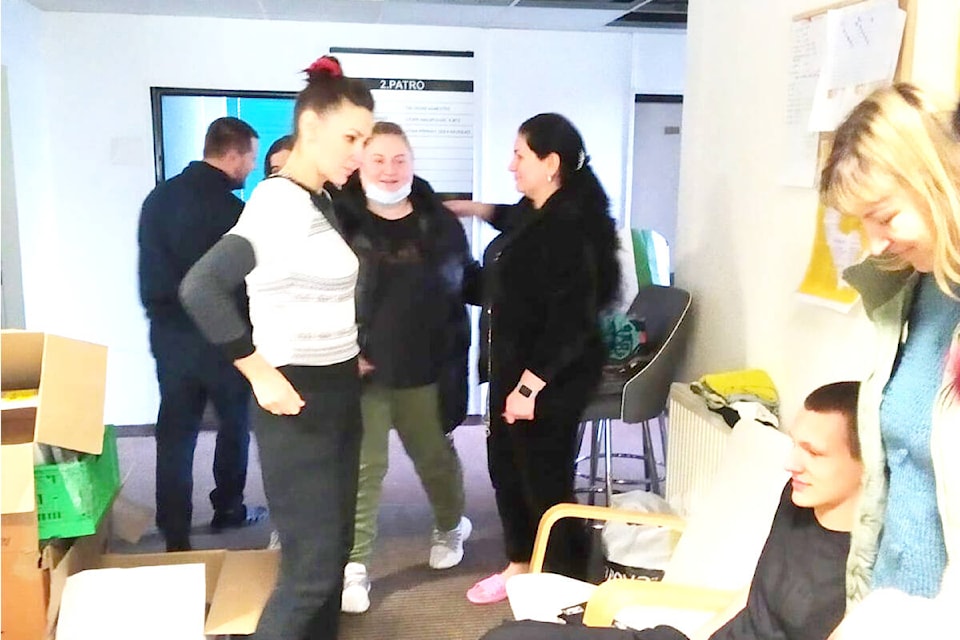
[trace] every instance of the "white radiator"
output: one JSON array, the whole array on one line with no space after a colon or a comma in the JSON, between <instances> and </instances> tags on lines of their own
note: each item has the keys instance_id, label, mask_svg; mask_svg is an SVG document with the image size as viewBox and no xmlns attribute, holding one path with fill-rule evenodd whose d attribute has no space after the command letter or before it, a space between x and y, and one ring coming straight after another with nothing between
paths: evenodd
<instances>
[{"instance_id":1,"label":"white radiator","mask_svg":"<svg viewBox=\"0 0 960 640\"><path fill-rule=\"evenodd\" d=\"M686 517L696 509L711 485L719 467L721 458L732 430L718 414L709 410L701 397L691 391L688 384L674 383L671 387L668 400L668 424L666 462L665 498L675 513Z\"/></svg>"}]
</instances>

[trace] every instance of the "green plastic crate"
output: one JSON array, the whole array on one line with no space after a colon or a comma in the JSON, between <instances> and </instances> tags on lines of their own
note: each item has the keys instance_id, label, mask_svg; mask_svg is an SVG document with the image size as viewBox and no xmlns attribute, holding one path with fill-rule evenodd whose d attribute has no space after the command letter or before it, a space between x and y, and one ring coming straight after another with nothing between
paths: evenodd
<instances>
[{"instance_id":1,"label":"green plastic crate","mask_svg":"<svg viewBox=\"0 0 960 640\"><path fill-rule=\"evenodd\" d=\"M110 505L119 487L119 470L115 428L109 424L105 429L102 455L83 454L75 461L34 467L36 490L37 513L40 540L86 536L95 533L100 522Z\"/></svg>"}]
</instances>

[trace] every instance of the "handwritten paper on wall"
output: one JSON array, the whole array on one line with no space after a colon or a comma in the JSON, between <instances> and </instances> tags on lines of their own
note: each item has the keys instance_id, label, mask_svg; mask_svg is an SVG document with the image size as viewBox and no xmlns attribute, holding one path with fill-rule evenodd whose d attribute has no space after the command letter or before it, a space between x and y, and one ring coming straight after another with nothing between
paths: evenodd
<instances>
[{"instance_id":1,"label":"handwritten paper on wall","mask_svg":"<svg viewBox=\"0 0 960 640\"><path fill-rule=\"evenodd\" d=\"M898 8L897 0L868 0L856 4L796 19L791 23L790 54L785 122L787 137L779 182L785 186L811 187L815 185L818 153L818 133L826 131L833 131L854 106L874 89L892 83L900 48L906 13Z\"/></svg>"},{"instance_id":2,"label":"handwritten paper on wall","mask_svg":"<svg viewBox=\"0 0 960 640\"><path fill-rule=\"evenodd\" d=\"M782 167L780 183L788 186L814 187L818 147L818 132L809 130L808 125L825 53L826 37L826 13L794 21L791 25L791 43L789 77L785 123L787 131L786 156Z\"/></svg>"},{"instance_id":3,"label":"handwritten paper on wall","mask_svg":"<svg viewBox=\"0 0 960 640\"><path fill-rule=\"evenodd\" d=\"M837 211L821 204L818 209L816 231L813 248L807 270L798 292L804 300L840 311L849 311L858 299L858 293L842 279L842 273L846 268L859 262L863 254L862 235L859 220L850 216L843 216Z\"/></svg>"},{"instance_id":4,"label":"handwritten paper on wall","mask_svg":"<svg viewBox=\"0 0 960 640\"><path fill-rule=\"evenodd\" d=\"M808 126L811 131L833 131L854 106L876 88L890 84L894 77L907 13L900 9L895 0L872 0L838 9L828 11L826 15L826 44L825 53L816 88Z\"/></svg>"}]
</instances>

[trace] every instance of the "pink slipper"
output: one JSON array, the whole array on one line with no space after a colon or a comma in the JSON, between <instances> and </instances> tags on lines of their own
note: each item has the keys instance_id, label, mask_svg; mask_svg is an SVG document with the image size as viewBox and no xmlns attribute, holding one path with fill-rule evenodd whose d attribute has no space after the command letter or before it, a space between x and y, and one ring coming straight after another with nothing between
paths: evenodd
<instances>
[{"instance_id":1,"label":"pink slipper","mask_svg":"<svg viewBox=\"0 0 960 640\"><path fill-rule=\"evenodd\" d=\"M475 604L490 604L500 602L507 599L505 580L500 573L496 573L478 582L466 592L466 596L469 601Z\"/></svg>"}]
</instances>

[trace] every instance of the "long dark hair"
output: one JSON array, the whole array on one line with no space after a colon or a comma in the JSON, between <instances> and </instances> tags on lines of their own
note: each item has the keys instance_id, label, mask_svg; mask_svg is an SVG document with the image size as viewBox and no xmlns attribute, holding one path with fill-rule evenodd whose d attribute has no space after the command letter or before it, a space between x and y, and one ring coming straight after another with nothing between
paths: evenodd
<instances>
[{"instance_id":1,"label":"long dark hair","mask_svg":"<svg viewBox=\"0 0 960 640\"><path fill-rule=\"evenodd\" d=\"M292 151L294 144L294 137L288 134L279 138L272 143L265 155L264 160L264 177L270 177L271 173L270 168L270 160L272 156L281 151Z\"/></svg>"},{"instance_id":2,"label":"long dark hair","mask_svg":"<svg viewBox=\"0 0 960 640\"><path fill-rule=\"evenodd\" d=\"M574 125L564 116L554 113L543 113L530 118L521 125L519 131L532 151L541 159L555 152L560 160L558 175L560 183L559 192L572 199L584 220L584 231L594 251L598 278L597 298L598 308L605 309L617 301L620 292L621 274L617 252L619 244L613 219L609 215L609 198L592 169L582 137Z\"/></svg>"},{"instance_id":3,"label":"long dark hair","mask_svg":"<svg viewBox=\"0 0 960 640\"><path fill-rule=\"evenodd\" d=\"M374 109L374 101L371 92L362 81L344 76L338 59L334 56L326 55L319 58L305 70L307 74L307 85L297 96L294 111L294 129L297 130L300 116L308 108L318 114L322 114L346 101L370 111Z\"/></svg>"}]
</instances>

